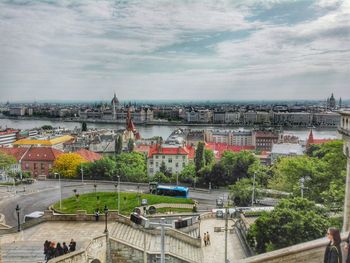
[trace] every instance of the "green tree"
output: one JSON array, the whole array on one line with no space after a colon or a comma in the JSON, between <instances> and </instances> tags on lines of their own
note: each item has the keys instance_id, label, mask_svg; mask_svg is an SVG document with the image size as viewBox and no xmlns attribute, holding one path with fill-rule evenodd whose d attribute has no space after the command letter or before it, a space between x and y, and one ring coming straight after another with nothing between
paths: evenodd
<instances>
[{"instance_id":1,"label":"green tree","mask_svg":"<svg viewBox=\"0 0 350 263\"><path fill-rule=\"evenodd\" d=\"M112 179L113 177L116 173L116 163L112 158L108 157L105 157L101 159L89 164L82 168L84 169L85 168L87 170L85 174L92 176L90 177L95 179L98 178L103 178Z\"/></svg>"},{"instance_id":2,"label":"green tree","mask_svg":"<svg viewBox=\"0 0 350 263\"><path fill-rule=\"evenodd\" d=\"M204 149L204 165L213 165L215 162L215 156L213 151L209 149Z\"/></svg>"},{"instance_id":3,"label":"green tree","mask_svg":"<svg viewBox=\"0 0 350 263\"><path fill-rule=\"evenodd\" d=\"M230 195L236 206L247 206L251 205L253 188L253 180L249 178L243 178L235 183L235 184L229 187L230 191ZM254 191L255 200L259 198L260 193L259 192L259 186L256 182L255 185L255 193Z\"/></svg>"},{"instance_id":4,"label":"green tree","mask_svg":"<svg viewBox=\"0 0 350 263\"><path fill-rule=\"evenodd\" d=\"M0 169L2 169L7 170L9 167L17 162L15 158L12 156L7 154L0 151Z\"/></svg>"},{"instance_id":5,"label":"green tree","mask_svg":"<svg viewBox=\"0 0 350 263\"><path fill-rule=\"evenodd\" d=\"M53 127L50 125L43 125L41 128L41 129L46 130L53 130Z\"/></svg>"},{"instance_id":6,"label":"green tree","mask_svg":"<svg viewBox=\"0 0 350 263\"><path fill-rule=\"evenodd\" d=\"M195 166L193 162L190 162L189 164L185 166L179 175L179 181L185 183L190 183L192 184L196 173L195 170Z\"/></svg>"},{"instance_id":7,"label":"green tree","mask_svg":"<svg viewBox=\"0 0 350 263\"><path fill-rule=\"evenodd\" d=\"M84 120L82 123L82 130L83 132L87 131L87 124Z\"/></svg>"},{"instance_id":8,"label":"green tree","mask_svg":"<svg viewBox=\"0 0 350 263\"><path fill-rule=\"evenodd\" d=\"M145 156L143 154L136 152L133 152L129 153L121 153L120 155L116 156L116 174L121 176L121 180L125 181L136 182L144 182L148 181L147 174L147 169Z\"/></svg>"},{"instance_id":9,"label":"green tree","mask_svg":"<svg viewBox=\"0 0 350 263\"><path fill-rule=\"evenodd\" d=\"M194 163L195 161L195 169L198 176L198 174L201 168L205 165L204 152L204 146L205 146L204 142L198 142L197 147L195 154Z\"/></svg>"},{"instance_id":10,"label":"green tree","mask_svg":"<svg viewBox=\"0 0 350 263\"><path fill-rule=\"evenodd\" d=\"M273 250L316 239L324 236L326 229L331 226L331 222L325 210L319 207L313 202L306 199L298 198L292 199L282 199L272 212L267 212L260 216L250 228L247 236L248 240L258 253L262 253Z\"/></svg>"},{"instance_id":11,"label":"green tree","mask_svg":"<svg viewBox=\"0 0 350 263\"><path fill-rule=\"evenodd\" d=\"M122 141L122 137L120 134L115 140L115 154L118 155L122 152L123 143Z\"/></svg>"},{"instance_id":12,"label":"green tree","mask_svg":"<svg viewBox=\"0 0 350 263\"><path fill-rule=\"evenodd\" d=\"M250 177L251 174L249 172L250 167L255 164L260 162L259 161L256 156L255 158L253 153L246 151L241 151L237 153L232 152L228 151L225 151L222 156L220 162L227 174L227 179L229 184L231 184L235 183L238 179Z\"/></svg>"},{"instance_id":13,"label":"green tree","mask_svg":"<svg viewBox=\"0 0 350 263\"><path fill-rule=\"evenodd\" d=\"M151 180L159 183L168 183L170 182L170 178L163 173L159 171L160 172L158 172L153 176Z\"/></svg>"}]
</instances>

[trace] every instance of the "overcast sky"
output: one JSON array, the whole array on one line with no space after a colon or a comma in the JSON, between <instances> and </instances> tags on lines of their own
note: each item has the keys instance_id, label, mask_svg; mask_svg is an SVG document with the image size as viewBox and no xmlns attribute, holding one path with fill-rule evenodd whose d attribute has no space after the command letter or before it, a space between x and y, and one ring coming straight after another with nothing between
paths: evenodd
<instances>
[{"instance_id":1,"label":"overcast sky","mask_svg":"<svg viewBox=\"0 0 350 263\"><path fill-rule=\"evenodd\" d=\"M302 0L218 1L163 0L117 1L60 0L54 1L0 0L0 101L27 100L100 100L111 99L115 91L120 100L161 99L201 100L324 99L333 92L336 97L350 98L350 0L339 1L335 0L323 1Z\"/></svg>"}]
</instances>

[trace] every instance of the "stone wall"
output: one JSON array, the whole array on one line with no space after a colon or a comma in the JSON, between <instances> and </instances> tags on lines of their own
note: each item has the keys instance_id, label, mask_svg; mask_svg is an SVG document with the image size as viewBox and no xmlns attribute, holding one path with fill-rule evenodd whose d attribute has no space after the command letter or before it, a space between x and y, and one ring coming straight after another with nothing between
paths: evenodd
<instances>
[{"instance_id":1,"label":"stone wall","mask_svg":"<svg viewBox=\"0 0 350 263\"><path fill-rule=\"evenodd\" d=\"M131 247L131 246L115 239L110 238L110 242L111 260L112 263L140 263L144 262L144 255L143 251L135 247ZM189 263L186 261L182 260L178 258L173 255L166 253L166 263ZM146 253L147 263L154 263L159 262L159 254Z\"/></svg>"},{"instance_id":2,"label":"stone wall","mask_svg":"<svg viewBox=\"0 0 350 263\"><path fill-rule=\"evenodd\" d=\"M281 263L279 262L288 263L302 262L313 263L318 263L323 262L323 256L327 245L329 241L325 238L321 238L313 241L303 243L285 248L266 253L259 255L251 257L238 261L240 263ZM343 233L342 236L343 241L347 238L347 233ZM343 250L343 256L345 253Z\"/></svg>"}]
</instances>

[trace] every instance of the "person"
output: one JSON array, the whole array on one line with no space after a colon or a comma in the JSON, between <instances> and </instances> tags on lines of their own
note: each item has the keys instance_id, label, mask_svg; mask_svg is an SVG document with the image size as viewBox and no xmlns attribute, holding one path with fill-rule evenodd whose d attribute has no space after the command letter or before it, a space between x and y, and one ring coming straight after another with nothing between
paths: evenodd
<instances>
[{"instance_id":1,"label":"person","mask_svg":"<svg viewBox=\"0 0 350 263\"><path fill-rule=\"evenodd\" d=\"M45 260L49 259L48 258L48 253L50 245L50 241L46 240L44 243L44 250Z\"/></svg>"},{"instance_id":2,"label":"person","mask_svg":"<svg viewBox=\"0 0 350 263\"><path fill-rule=\"evenodd\" d=\"M62 246L63 250L63 253L66 254L68 253L68 249L69 251L67 244L66 246L66 242L63 242Z\"/></svg>"},{"instance_id":3,"label":"person","mask_svg":"<svg viewBox=\"0 0 350 263\"><path fill-rule=\"evenodd\" d=\"M207 236L205 232L204 235L203 239L205 246L207 246Z\"/></svg>"},{"instance_id":4,"label":"person","mask_svg":"<svg viewBox=\"0 0 350 263\"><path fill-rule=\"evenodd\" d=\"M50 259L54 258L56 253L55 244L54 242L50 242L49 251L48 249L48 254L47 263Z\"/></svg>"},{"instance_id":5,"label":"person","mask_svg":"<svg viewBox=\"0 0 350 263\"><path fill-rule=\"evenodd\" d=\"M330 241L326 248L324 256L324 263L342 263L342 252L340 247L341 239L339 230L336 228L332 227L327 230L327 237Z\"/></svg>"},{"instance_id":6,"label":"person","mask_svg":"<svg viewBox=\"0 0 350 263\"><path fill-rule=\"evenodd\" d=\"M99 221L99 211L97 208L95 211L95 220L98 221Z\"/></svg>"},{"instance_id":7,"label":"person","mask_svg":"<svg viewBox=\"0 0 350 263\"><path fill-rule=\"evenodd\" d=\"M207 240L207 245L210 245L210 236L208 230L207 232L207 236L206 234Z\"/></svg>"},{"instance_id":8,"label":"person","mask_svg":"<svg viewBox=\"0 0 350 263\"><path fill-rule=\"evenodd\" d=\"M349 234L346 240L345 251L347 251L346 261L344 262L349 263L350 263L350 231Z\"/></svg>"},{"instance_id":9,"label":"person","mask_svg":"<svg viewBox=\"0 0 350 263\"><path fill-rule=\"evenodd\" d=\"M55 253L55 257L58 257L64 254L63 249L60 243L58 242L56 246Z\"/></svg>"},{"instance_id":10,"label":"person","mask_svg":"<svg viewBox=\"0 0 350 263\"><path fill-rule=\"evenodd\" d=\"M71 238L71 241L69 245L69 252L74 252L76 248L76 243L73 238L72 240Z\"/></svg>"}]
</instances>

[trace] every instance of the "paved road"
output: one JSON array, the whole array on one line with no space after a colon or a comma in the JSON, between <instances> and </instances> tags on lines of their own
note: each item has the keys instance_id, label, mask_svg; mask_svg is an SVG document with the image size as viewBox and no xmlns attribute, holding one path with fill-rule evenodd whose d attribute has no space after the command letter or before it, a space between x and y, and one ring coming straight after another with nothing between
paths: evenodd
<instances>
[{"instance_id":1,"label":"paved road","mask_svg":"<svg viewBox=\"0 0 350 263\"><path fill-rule=\"evenodd\" d=\"M22 185L15 188L17 192L15 195L13 187L8 188L4 187L0 187L0 213L5 214L6 224L13 226L17 224L17 217L15 209L17 204L21 207L21 221L25 215L35 211L42 211L48 208L50 205L59 201L60 194L58 181L49 181L38 181L31 185L26 185L25 193ZM190 191L190 197L199 201L200 205L199 210L208 210L215 207L215 201L218 197L227 196L228 193L216 190L211 193L204 191ZM62 198L66 198L71 196L74 194L73 189L77 189L79 193L94 192L94 183L87 183L83 184L80 182L62 182ZM105 183L101 183L97 182L97 191L116 191L116 188L113 182ZM133 184L125 184L121 183L120 191L133 192L137 191L137 185ZM140 186L140 191L147 192L149 187L144 186Z\"/></svg>"}]
</instances>

